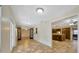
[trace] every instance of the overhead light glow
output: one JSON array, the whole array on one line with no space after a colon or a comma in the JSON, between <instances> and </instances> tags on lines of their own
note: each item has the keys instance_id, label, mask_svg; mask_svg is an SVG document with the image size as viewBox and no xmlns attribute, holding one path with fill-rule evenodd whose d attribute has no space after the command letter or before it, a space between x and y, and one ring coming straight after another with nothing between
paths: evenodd
<instances>
[{"instance_id":1,"label":"overhead light glow","mask_svg":"<svg viewBox=\"0 0 79 59\"><path fill-rule=\"evenodd\" d=\"M37 8L36 11L38 14L42 14L44 11L44 9L42 8Z\"/></svg>"}]
</instances>

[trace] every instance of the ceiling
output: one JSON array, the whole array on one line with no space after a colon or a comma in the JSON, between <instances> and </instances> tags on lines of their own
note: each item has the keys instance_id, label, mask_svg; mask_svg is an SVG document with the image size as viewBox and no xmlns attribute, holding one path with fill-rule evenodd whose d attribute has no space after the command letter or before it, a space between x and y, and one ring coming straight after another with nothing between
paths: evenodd
<instances>
[{"instance_id":1,"label":"ceiling","mask_svg":"<svg viewBox=\"0 0 79 59\"><path fill-rule=\"evenodd\" d=\"M34 25L40 23L42 21L48 20L52 19L53 22L53 18L55 18L61 16L62 16L67 13L76 8L77 6L72 5L74 6L70 5L12 5L11 7L14 14L16 18L17 25L21 25L25 26ZM45 11L41 14L38 14L36 11L37 8L43 8L44 10Z\"/></svg>"},{"instance_id":2,"label":"ceiling","mask_svg":"<svg viewBox=\"0 0 79 59\"><path fill-rule=\"evenodd\" d=\"M63 28L70 27L77 28L78 20L78 16L74 16L72 17L60 20L56 22L52 23L52 28L56 29L57 28Z\"/></svg>"}]
</instances>

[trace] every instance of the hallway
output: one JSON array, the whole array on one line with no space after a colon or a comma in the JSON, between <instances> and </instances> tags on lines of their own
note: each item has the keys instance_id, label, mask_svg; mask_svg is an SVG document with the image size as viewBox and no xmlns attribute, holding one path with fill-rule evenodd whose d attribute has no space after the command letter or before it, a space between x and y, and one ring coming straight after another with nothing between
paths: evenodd
<instances>
[{"instance_id":1,"label":"hallway","mask_svg":"<svg viewBox=\"0 0 79 59\"><path fill-rule=\"evenodd\" d=\"M13 50L13 53L75 53L77 51L72 47L71 43L72 45L71 41L55 41L54 39L53 48L51 48L47 46L36 41L31 39L32 40L28 39L24 38L24 39L18 42L17 47L16 46Z\"/></svg>"},{"instance_id":2,"label":"hallway","mask_svg":"<svg viewBox=\"0 0 79 59\"><path fill-rule=\"evenodd\" d=\"M52 39L52 29L54 29L54 25L57 22L59 22L58 26L56 24L55 26L56 27L61 27L62 24L64 28L67 25L65 24L70 25L67 27L74 26L79 18L79 6L71 5L72 6L67 5L69 6L64 5L60 6L62 5L48 5L50 6L46 5L40 5L42 6L36 5L14 5L10 6L6 5L2 5L4 6L1 6L2 10L2 17L0 25L1 25L0 35L1 39L0 37L1 43L0 42L1 46L0 49L2 54L3 53L5 52L8 53L14 52L12 53L74 53L78 52L77 49L78 46L76 45L78 42L76 41L72 42L74 41L64 40L67 39L72 39L70 35L69 34L69 33L70 32L64 32L66 33L68 33L67 35L71 38L68 38L66 38L64 33L61 28L61 30L56 32L57 33L53 33L55 37L56 37L58 34L60 38L58 39L61 40L63 37L63 40L62 41L57 41ZM69 20L65 21L64 20L68 19ZM62 19L64 22L61 22ZM76 18L77 20L74 19ZM70 33L71 34L72 34L74 33ZM74 43L74 46L71 45L73 45ZM72 29L71 27L70 29Z\"/></svg>"}]
</instances>

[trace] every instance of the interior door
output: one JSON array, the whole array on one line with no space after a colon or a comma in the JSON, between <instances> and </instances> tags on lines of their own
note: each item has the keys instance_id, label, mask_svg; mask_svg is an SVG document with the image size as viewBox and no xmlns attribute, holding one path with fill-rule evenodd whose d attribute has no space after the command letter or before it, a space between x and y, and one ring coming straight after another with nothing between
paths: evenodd
<instances>
[{"instance_id":1,"label":"interior door","mask_svg":"<svg viewBox=\"0 0 79 59\"><path fill-rule=\"evenodd\" d=\"M17 29L17 39L20 40L21 40L21 28L19 26Z\"/></svg>"},{"instance_id":2,"label":"interior door","mask_svg":"<svg viewBox=\"0 0 79 59\"><path fill-rule=\"evenodd\" d=\"M30 28L30 39L33 39L33 32L34 32L33 28Z\"/></svg>"}]
</instances>

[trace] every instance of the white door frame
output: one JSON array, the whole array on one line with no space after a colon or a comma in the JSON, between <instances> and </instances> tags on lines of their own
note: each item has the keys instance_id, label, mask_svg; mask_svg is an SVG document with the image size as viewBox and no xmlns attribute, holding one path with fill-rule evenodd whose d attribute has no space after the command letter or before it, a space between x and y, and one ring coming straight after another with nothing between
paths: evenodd
<instances>
[{"instance_id":1,"label":"white door frame","mask_svg":"<svg viewBox=\"0 0 79 59\"><path fill-rule=\"evenodd\" d=\"M78 38L77 47L77 51L79 54L79 13L78 15Z\"/></svg>"},{"instance_id":2,"label":"white door frame","mask_svg":"<svg viewBox=\"0 0 79 59\"><path fill-rule=\"evenodd\" d=\"M77 18L78 22L77 24L78 28L77 26L78 30L78 37L77 40L78 38L77 45L77 53L79 53L79 14L77 14ZM71 39L72 41L72 38Z\"/></svg>"},{"instance_id":3,"label":"white door frame","mask_svg":"<svg viewBox=\"0 0 79 59\"><path fill-rule=\"evenodd\" d=\"M0 7L0 50L1 48L1 5Z\"/></svg>"}]
</instances>

